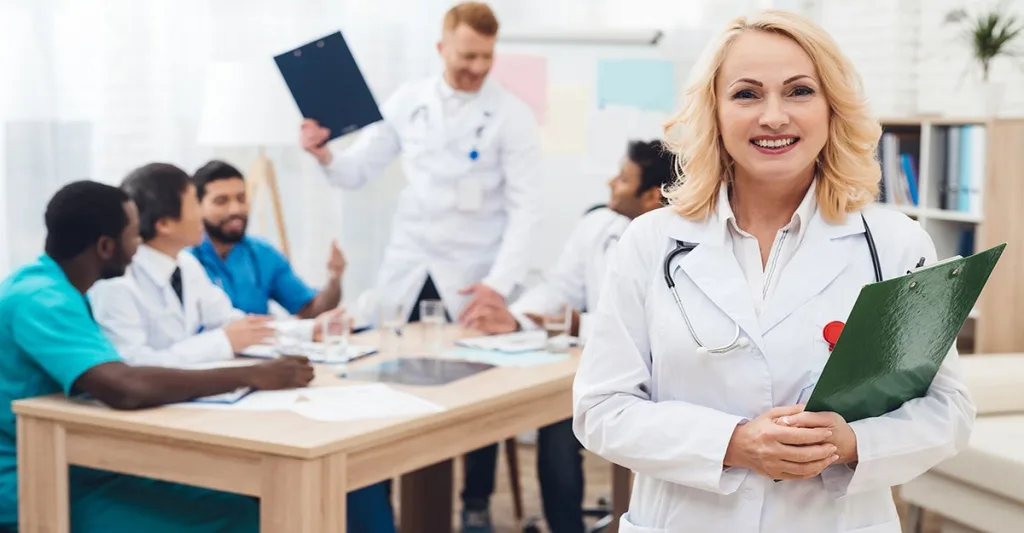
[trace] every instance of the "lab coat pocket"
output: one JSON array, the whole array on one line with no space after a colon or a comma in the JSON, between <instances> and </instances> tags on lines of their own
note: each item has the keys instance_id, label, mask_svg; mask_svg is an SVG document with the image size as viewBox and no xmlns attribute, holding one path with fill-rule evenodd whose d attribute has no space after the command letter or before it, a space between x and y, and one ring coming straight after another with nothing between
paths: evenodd
<instances>
[{"instance_id":1,"label":"lab coat pocket","mask_svg":"<svg viewBox=\"0 0 1024 533\"><path fill-rule=\"evenodd\" d=\"M661 528L654 528L637 526L630 521L631 517L629 511L620 518L619 529L619 533L665 533L669 530Z\"/></svg>"}]
</instances>

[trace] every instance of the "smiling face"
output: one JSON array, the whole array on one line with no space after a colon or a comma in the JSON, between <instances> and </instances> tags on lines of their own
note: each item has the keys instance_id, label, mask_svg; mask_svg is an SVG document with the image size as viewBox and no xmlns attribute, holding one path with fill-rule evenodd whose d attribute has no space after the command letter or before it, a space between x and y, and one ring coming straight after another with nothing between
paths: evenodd
<instances>
[{"instance_id":1,"label":"smiling face","mask_svg":"<svg viewBox=\"0 0 1024 533\"><path fill-rule=\"evenodd\" d=\"M445 65L445 78L454 89L469 92L478 91L482 86L493 64L496 37L482 34L465 24L461 24L453 29L445 32L442 40L437 47Z\"/></svg>"},{"instance_id":2,"label":"smiling face","mask_svg":"<svg viewBox=\"0 0 1024 533\"><path fill-rule=\"evenodd\" d=\"M829 129L829 107L813 62L807 53L793 40L784 36L761 31L746 31L735 39L725 57L716 80L717 106L717 119L724 147L734 162L736 180L747 179L776 182L797 182L810 179L813 174L815 162L826 143Z\"/></svg>"}]
</instances>

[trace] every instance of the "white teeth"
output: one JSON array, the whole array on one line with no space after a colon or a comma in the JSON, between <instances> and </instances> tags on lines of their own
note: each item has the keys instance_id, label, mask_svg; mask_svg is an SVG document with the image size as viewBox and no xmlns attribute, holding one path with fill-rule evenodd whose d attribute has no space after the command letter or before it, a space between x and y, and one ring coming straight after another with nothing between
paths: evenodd
<instances>
[{"instance_id":1,"label":"white teeth","mask_svg":"<svg viewBox=\"0 0 1024 533\"><path fill-rule=\"evenodd\" d=\"M753 143L761 147L766 148L779 148L787 146L795 142L796 138L785 138L787 139L771 140L764 140L762 139L754 140Z\"/></svg>"}]
</instances>

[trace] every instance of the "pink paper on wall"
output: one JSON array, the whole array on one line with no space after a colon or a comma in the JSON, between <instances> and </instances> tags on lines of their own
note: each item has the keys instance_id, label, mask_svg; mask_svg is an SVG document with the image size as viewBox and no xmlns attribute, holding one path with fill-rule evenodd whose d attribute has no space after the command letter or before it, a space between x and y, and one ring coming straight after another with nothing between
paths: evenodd
<instances>
[{"instance_id":1,"label":"pink paper on wall","mask_svg":"<svg viewBox=\"0 0 1024 533\"><path fill-rule=\"evenodd\" d=\"M544 123L547 106L547 92L548 86L547 61L545 57L513 54L498 54L495 59L490 75L507 89L521 99L532 109L539 125Z\"/></svg>"}]
</instances>

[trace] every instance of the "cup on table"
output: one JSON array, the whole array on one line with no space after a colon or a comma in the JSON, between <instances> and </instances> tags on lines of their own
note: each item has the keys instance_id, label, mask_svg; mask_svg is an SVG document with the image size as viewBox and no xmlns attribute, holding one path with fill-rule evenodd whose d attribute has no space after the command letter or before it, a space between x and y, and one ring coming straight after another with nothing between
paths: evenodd
<instances>
[{"instance_id":1,"label":"cup on table","mask_svg":"<svg viewBox=\"0 0 1024 533\"><path fill-rule=\"evenodd\" d=\"M572 307L566 303L558 305L554 312L545 314L542 318L543 326L547 334L547 338L546 349L551 352L560 353L567 351L569 347L569 341L572 316Z\"/></svg>"},{"instance_id":2,"label":"cup on table","mask_svg":"<svg viewBox=\"0 0 1024 533\"><path fill-rule=\"evenodd\" d=\"M393 305L382 305L379 310L379 343L378 350L383 353L397 353L401 345L402 332L408 318L404 305L400 304Z\"/></svg>"},{"instance_id":3,"label":"cup on table","mask_svg":"<svg viewBox=\"0 0 1024 533\"><path fill-rule=\"evenodd\" d=\"M338 313L332 315L324 316L321 322L321 341L323 345L325 359L329 361L345 361L350 343L351 334L354 323L353 317L345 313Z\"/></svg>"},{"instance_id":4,"label":"cup on table","mask_svg":"<svg viewBox=\"0 0 1024 533\"><path fill-rule=\"evenodd\" d=\"M444 337L444 326L447 321L444 306L442 300L424 300L420 302L420 320L423 333L424 348L431 353L436 353L440 351L443 345Z\"/></svg>"}]
</instances>

